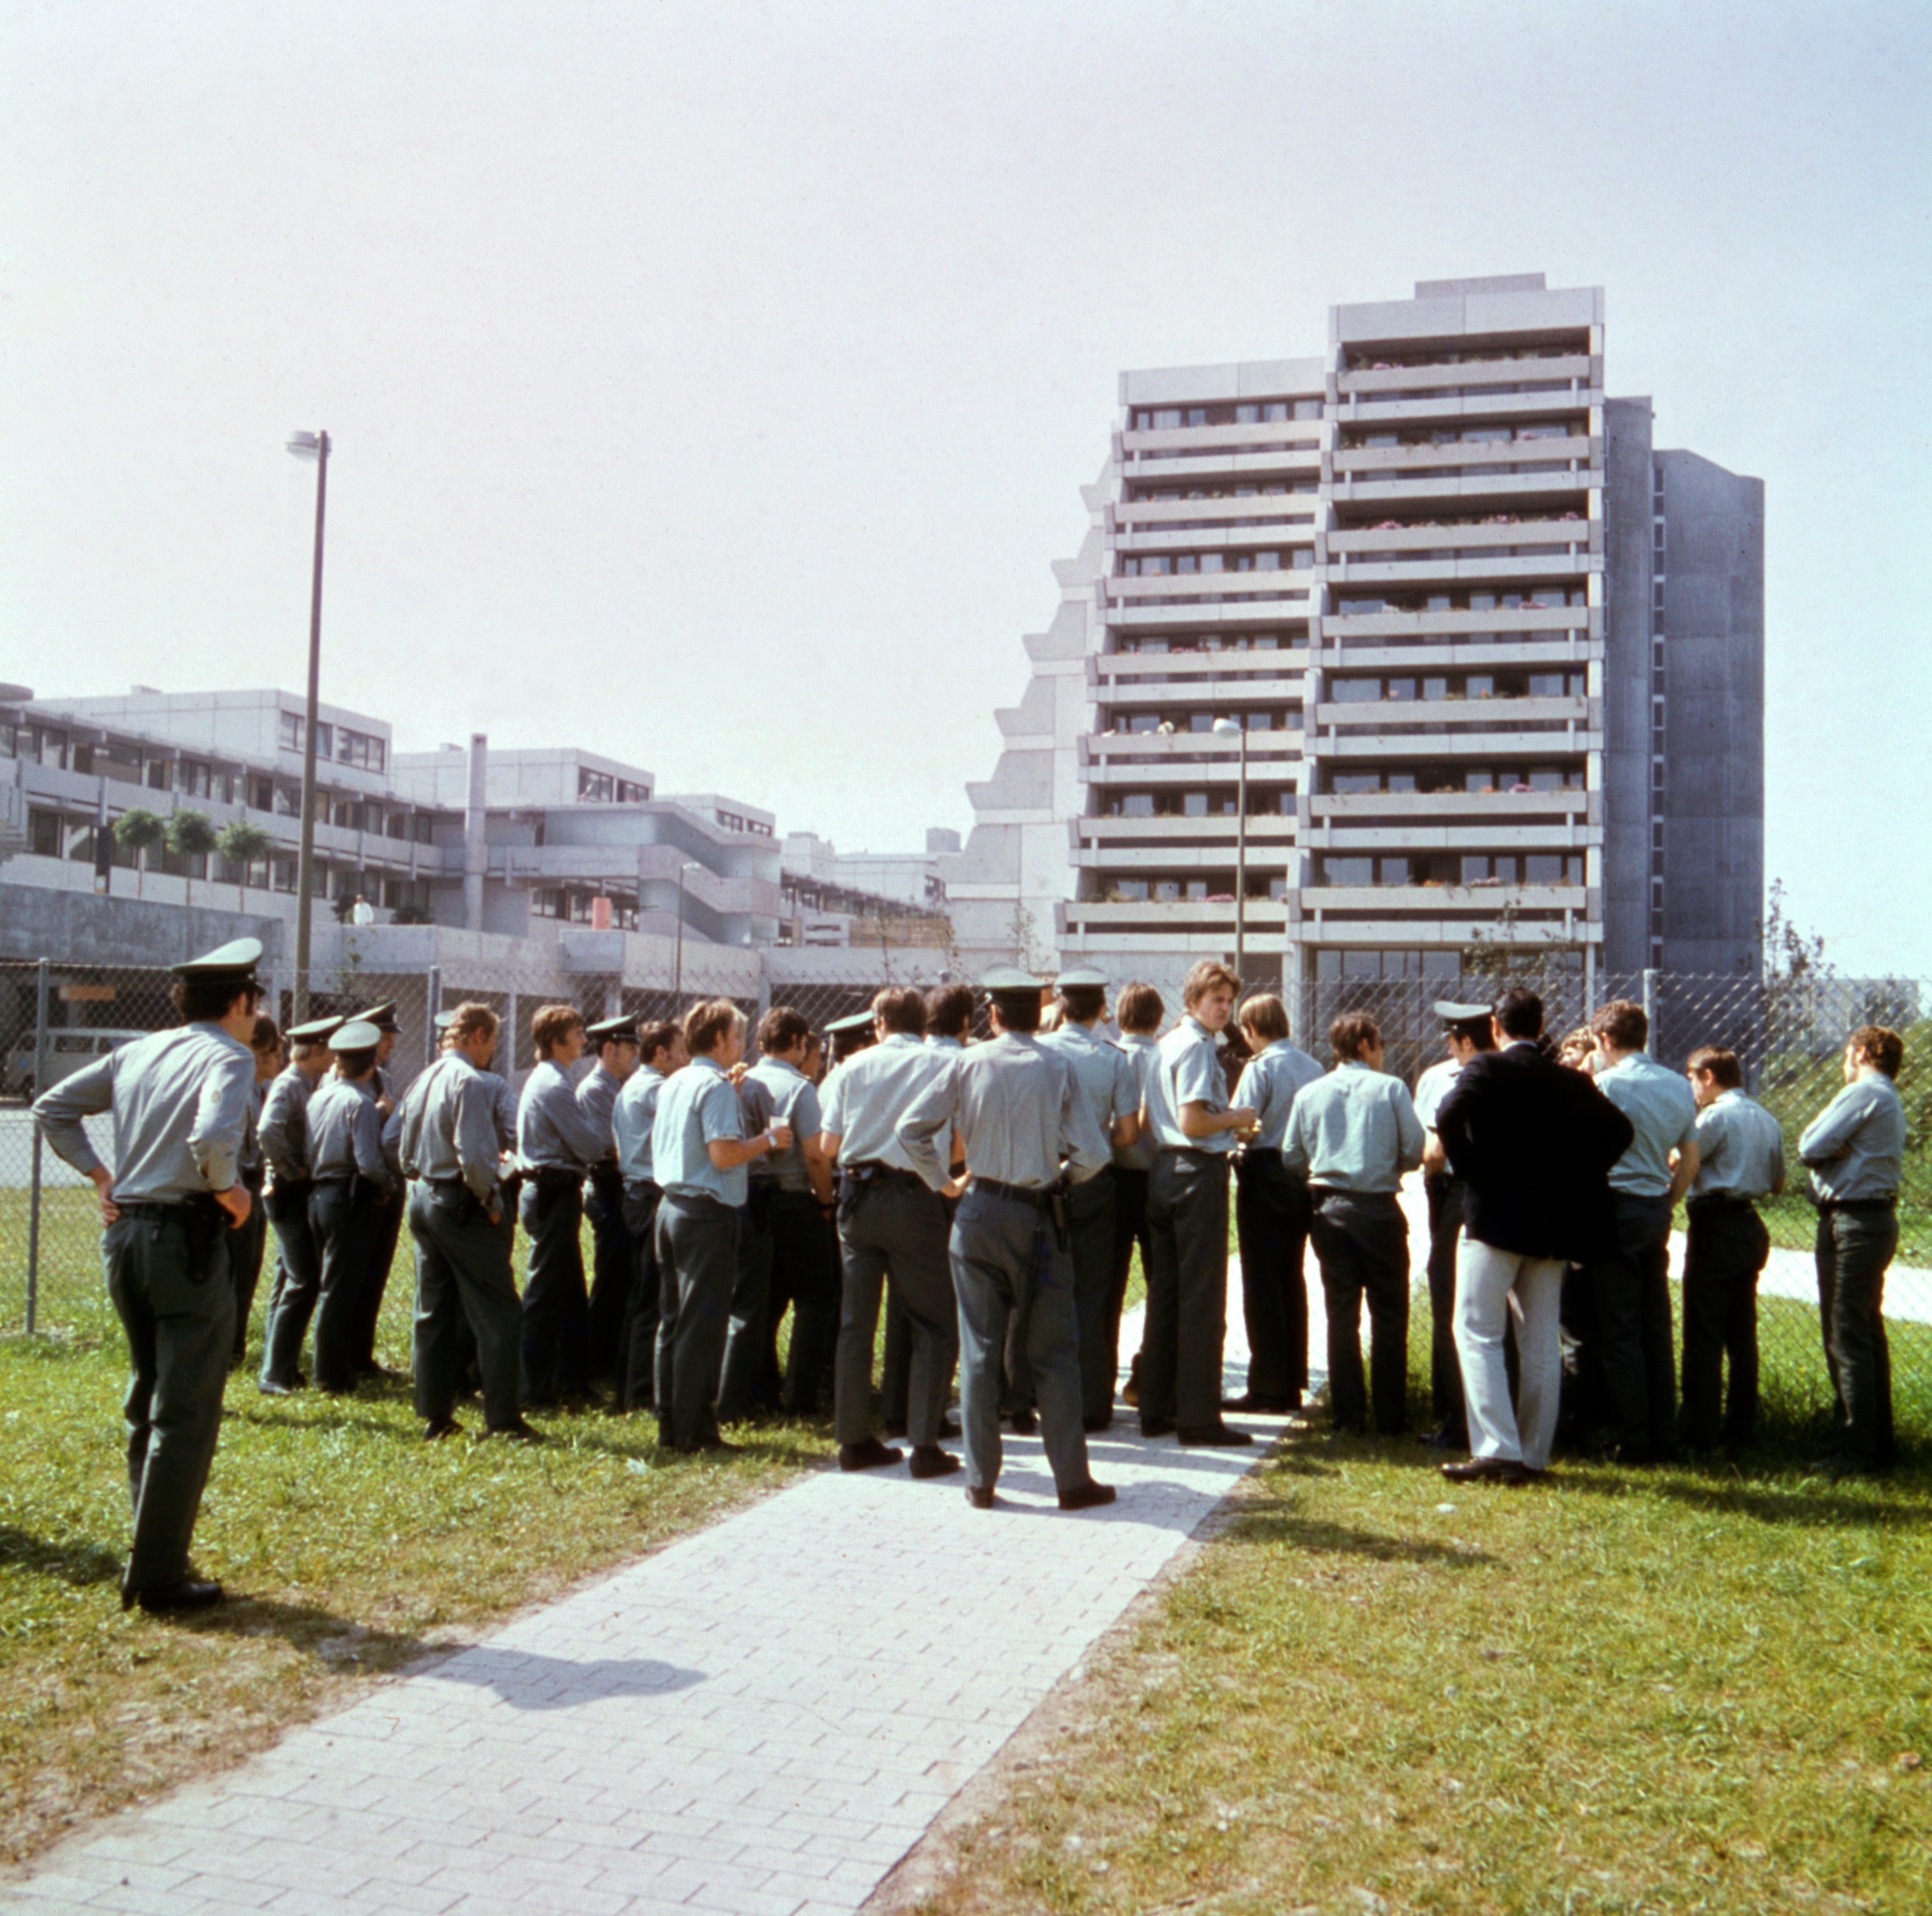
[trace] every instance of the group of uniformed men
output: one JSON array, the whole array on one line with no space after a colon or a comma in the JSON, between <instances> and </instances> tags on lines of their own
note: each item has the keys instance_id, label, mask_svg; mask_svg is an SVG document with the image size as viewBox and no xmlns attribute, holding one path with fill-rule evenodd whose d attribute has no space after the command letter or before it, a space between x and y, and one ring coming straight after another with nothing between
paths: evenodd
<instances>
[{"instance_id":1,"label":"group of uniformed men","mask_svg":"<svg viewBox=\"0 0 1932 1916\"><path fill-rule=\"evenodd\" d=\"M959 1471L942 1438L961 1436L969 1501L994 1507L1002 1423L1040 1435L1063 1510L1113 1501L1089 1470L1086 1438L1113 1421L1121 1306L1136 1244L1148 1285L1144 1342L1124 1395L1145 1435L1204 1447L1248 1444L1224 1411L1294 1414L1309 1384L1304 1248L1312 1241L1325 1292L1330 1415L1340 1431L1405 1428L1409 1259L1396 1192L1405 1172L1427 1168L1437 1442L1471 1446L1451 1477L1526 1483L1541 1474L1557 1431L1565 1329L1583 1352L1577 1417L1610 1422L1626 1462L1750 1436L1756 1408L1755 1288L1768 1242L1752 1201L1782 1188L1782 1141L1727 1050L1703 1047L1681 1078L1650 1060L1642 1009L1619 1000L1597 1014L1581 1069L1550 1056L1533 993L1509 991L1493 1007L1442 1003L1450 1055L1409 1090L1388 1074L1374 1021L1352 1012L1330 1027L1331 1072L1291 1043L1283 1005L1207 960L1189 973L1174 1028L1151 986L1124 986L1108 1031L1107 980L1090 970L1063 973L1046 1033L1039 981L1009 967L980 981L992 1036L971 1044L974 991L887 987L866 1012L828 1027L831 1069L807 1020L785 1006L764 1015L747 1066L745 1017L726 999L650 1026L550 1005L532 1021L536 1063L518 1097L494 1071L498 1016L476 1002L441 1015L440 1057L396 1099L383 1067L398 1037L394 1006L294 1027L285 1070L246 939L176 970L182 1027L131 1043L42 1096L34 1114L52 1147L100 1189L107 1281L134 1360L126 1410L135 1527L123 1602L163 1610L219 1600L189 1569L188 1549L260 1263L259 1191L280 1250L260 1389L289 1393L312 1319L315 1386L340 1393L374 1371L376 1318L404 1214L416 1247L414 1396L428 1440L454 1435L458 1399L480 1394L485 1437L538 1441L524 1409L590 1401L604 1384L624 1409L652 1408L668 1448L725 1450L719 1426L766 1408L808 1415L831 1382L842 1468L886 1468L902 1458L872 1428L873 1349L885 1303L884 1435L909 1437L913 1477ZM1882 1469L1892 1458L1882 1298L1904 1138L1896 1033L1868 1027L1847 1047L1845 1090L1800 1141L1821 1205L1817 1255L1827 1353L1839 1399L1838 1469ZM1245 1393L1221 1398L1232 1164L1250 1361ZM1666 1267L1673 1206L1690 1199L1682 1408L1676 1411ZM81 1121L112 1111L116 1166L100 1164ZM1247 1057L1232 1094L1220 1048L1233 1020ZM530 1240L521 1298L511 1267L515 1217ZM596 1246L587 1283L579 1227L588 1216ZM1366 1301L1372 1342L1365 1380L1359 1326ZM776 1330L789 1309L792 1332L781 1372Z\"/></svg>"}]
</instances>

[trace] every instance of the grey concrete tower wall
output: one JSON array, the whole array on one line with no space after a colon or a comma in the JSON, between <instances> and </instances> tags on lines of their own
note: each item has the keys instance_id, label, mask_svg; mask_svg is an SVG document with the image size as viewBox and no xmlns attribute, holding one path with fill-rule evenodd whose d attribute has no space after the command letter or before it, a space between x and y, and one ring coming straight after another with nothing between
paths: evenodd
<instances>
[{"instance_id":1,"label":"grey concrete tower wall","mask_svg":"<svg viewBox=\"0 0 1932 1916\"><path fill-rule=\"evenodd\" d=\"M1662 631L1665 679L1666 768L1660 809L1664 827L1664 968L1686 973L1717 973L1756 970L1760 955L1764 877L1763 482L1733 474L1690 452L1666 450L1655 454L1663 540L1655 569L1664 576Z\"/></svg>"},{"instance_id":2,"label":"grey concrete tower wall","mask_svg":"<svg viewBox=\"0 0 1932 1916\"><path fill-rule=\"evenodd\" d=\"M1651 807L1651 743L1652 406L1648 398L1606 400L1604 748L1604 968L1613 976L1640 970L1649 964L1649 857Z\"/></svg>"}]
</instances>

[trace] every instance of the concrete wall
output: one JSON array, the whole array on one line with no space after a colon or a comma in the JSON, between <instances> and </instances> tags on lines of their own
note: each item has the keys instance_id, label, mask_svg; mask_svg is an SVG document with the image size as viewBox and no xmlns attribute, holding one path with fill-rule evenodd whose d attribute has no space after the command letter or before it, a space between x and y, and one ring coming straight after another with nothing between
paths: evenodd
<instances>
[{"instance_id":1,"label":"concrete wall","mask_svg":"<svg viewBox=\"0 0 1932 1916\"><path fill-rule=\"evenodd\" d=\"M1667 763L1663 809L1665 835L1664 968L1688 973L1718 973L1757 969L1763 894L1764 750L1763 486L1761 481L1735 475L1688 451L1658 452L1665 526L1664 648L1666 663Z\"/></svg>"},{"instance_id":2,"label":"concrete wall","mask_svg":"<svg viewBox=\"0 0 1932 1916\"><path fill-rule=\"evenodd\" d=\"M1638 971L1650 965L1648 931L1651 749L1652 406L1647 397L1606 400L1604 762L1604 967L1612 974Z\"/></svg>"}]
</instances>

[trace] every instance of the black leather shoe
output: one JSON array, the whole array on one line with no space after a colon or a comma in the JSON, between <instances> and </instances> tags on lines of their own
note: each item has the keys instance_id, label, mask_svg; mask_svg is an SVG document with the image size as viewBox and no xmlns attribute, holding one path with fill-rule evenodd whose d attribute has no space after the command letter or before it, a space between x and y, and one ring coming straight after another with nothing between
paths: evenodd
<instances>
[{"instance_id":1,"label":"black leather shoe","mask_svg":"<svg viewBox=\"0 0 1932 1916\"><path fill-rule=\"evenodd\" d=\"M916 1479L930 1479L952 1474L962 1468L958 1457L935 1444L915 1447L910 1456L909 1465L910 1475Z\"/></svg>"},{"instance_id":2,"label":"black leather shoe","mask_svg":"<svg viewBox=\"0 0 1932 1916\"><path fill-rule=\"evenodd\" d=\"M1157 1438L1174 1434L1177 1427L1172 1418L1143 1417L1140 1422L1140 1432L1144 1438Z\"/></svg>"},{"instance_id":3,"label":"black leather shoe","mask_svg":"<svg viewBox=\"0 0 1932 1916\"><path fill-rule=\"evenodd\" d=\"M1013 1435L1030 1437L1037 1433L1037 1417L1031 1409L1022 1408L1012 1412L1010 1419L1010 1426Z\"/></svg>"},{"instance_id":4,"label":"black leather shoe","mask_svg":"<svg viewBox=\"0 0 1932 1916\"><path fill-rule=\"evenodd\" d=\"M1492 1483L1508 1486L1519 1486L1533 1482L1537 1475L1519 1461L1492 1457L1475 1457L1460 1463L1448 1463L1440 1466L1441 1474L1450 1482L1465 1483Z\"/></svg>"},{"instance_id":5,"label":"black leather shoe","mask_svg":"<svg viewBox=\"0 0 1932 1916\"><path fill-rule=\"evenodd\" d=\"M968 1486L966 1492L968 1500L973 1508L978 1510L991 1510L994 1507L995 1501L994 1491L992 1486Z\"/></svg>"},{"instance_id":6,"label":"black leather shoe","mask_svg":"<svg viewBox=\"0 0 1932 1916\"><path fill-rule=\"evenodd\" d=\"M224 1593L220 1582L185 1580L172 1584L148 1587L131 1593L132 1598L145 1612L156 1613L209 1607L221 1601ZM124 1608L130 1594L124 1592Z\"/></svg>"},{"instance_id":7,"label":"black leather shoe","mask_svg":"<svg viewBox=\"0 0 1932 1916\"><path fill-rule=\"evenodd\" d=\"M1179 1444L1184 1447L1241 1447L1252 1444L1253 1439L1250 1433L1232 1429L1222 1423L1209 1426L1180 1428L1178 1434Z\"/></svg>"},{"instance_id":8,"label":"black leather shoe","mask_svg":"<svg viewBox=\"0 0 1932 1916\"><path fill-rule=\"evenodd\" d=\"M424 1442L433 1442L462 1433L463 1426L454 1417L446 1416L428 1420L425 1424L422 1434Z\"/></svg>"},{"instance_id":9,"label":"black leather shoe","mask_svg":"<svg viewBox=\"0 0 1932 1916\"><path fill-rule=\"evenodd\" d=\"M516 1423L506 1426L487 1427L483 1433L483 1441L500 1440L515 1442L536 1443L547 1441L547 1435L520 1416Z\"/></svg>"},{"instance_id":10,"label":"black leather shoe","mask_svg":"<svg viewBox=\"0 0 1932 1916\"><path fill-rule=\"evenodd\" d=\"M1058 1492L1058 1507L1063 1511L1077 1511L1110 1504L1115 1501L1118 1492L1114 1487L1090 1480L1086 1483Z\"/></svg>"},{"instance_id":11,"label":"black leather shoe","mask_svg":"<svg viewBox=\"0 0 1932 1916\"><path fill-rule=\"evenodd\" d=\"M842 1471L854 1471L892 1466L900 1462L902 1453L870 1437L861 1443L840 1446L838 1462Z\"/></svg>"}]
</instances>

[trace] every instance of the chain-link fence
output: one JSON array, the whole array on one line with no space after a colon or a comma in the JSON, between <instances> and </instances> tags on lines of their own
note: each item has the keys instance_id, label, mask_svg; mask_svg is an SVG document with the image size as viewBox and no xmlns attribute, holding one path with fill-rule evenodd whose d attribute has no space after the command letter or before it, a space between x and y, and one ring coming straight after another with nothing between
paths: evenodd
<instances>
[{"instance_id":1,"label":"chain-link fence","mask_svg":"<svg viewBox=\"0 0 1932 1916\"><path fill-rule=\"evenodd\" d=\"M1506 980L1529 982L1544 995L1548 1029L1559 1036L1612 998L1630 998L1650 1013L1652 1055L1676 1069L1700 1044L1722 1044L1738 1053L1749 1089L1783 1123L1792 1176L1786 1195L1762 1207L1774 1247L1762 1290L1766 1372L1798 1408L1822 1408L1830 1396L1820 1345L1811 1246L1816 1222L1796 1149L1799 1132L1840 1088L1845 1037L1862 1024L1884 1024L1902 1033L1906 1051L1898 1086L1910 1123L1900 1198L1900 1249L1886 1285L1900 1426L1932 1437L1932 985L1916 979L1804 974L1773 980L1646 973L1628 978L1593 976L1555 959L1532 967L1395 976L1387 958L1378 970L1310 979L1285 994L1294 1038L1326 1064L1329 1023L1343 1011L1367 1011L1382 1029L1388 1069L1410 1083L1444 1054L1436 1000L1490 1000ZM56 961L0 965L0 1328L44 1327L100 1307L96 1213L89 1187L38 1141L26 1105L32 1096L136 1036L174 1024L169 973ZM817 1028L868 1006L882 985L939 982L944 955L896 952L754 952L702 946L682 953L672 976L657 979L544 965L390 970L367 964L314 979L310 1015L352 1012L393 1001L402 1036L388 1068L399 1090L434 1055L434 1012L472 1000L489 1003L502 1019L507 1041L497 1065L518 1086L533 1063L530 1021L544 1005L568 1002L592 1021L626 1013L646 1021L675 1016L702 998L727 996L753 1017L774 1003L793 1006ZM1180 975L1146 976L1162 996L1170 1026L1182 1008ZM113 1161L105 1119L89 1121L102 1157ZM1280 989L1254 965L1249 989ZM1419 1282L1426 1243L1418 1237L1414 1255ZM285 1024L291 1011L285 991L273 1012ZM1426 1342L1426 1309L1413 1335Z\"/></svg>"}]
</instances>

